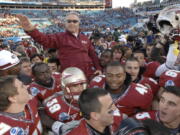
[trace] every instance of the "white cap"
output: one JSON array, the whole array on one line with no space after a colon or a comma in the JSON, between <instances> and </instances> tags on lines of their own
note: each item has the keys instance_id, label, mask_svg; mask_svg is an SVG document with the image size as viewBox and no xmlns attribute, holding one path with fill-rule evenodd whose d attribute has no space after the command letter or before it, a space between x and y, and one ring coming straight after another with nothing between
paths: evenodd
<instances>
[{"instance_id":1,"label":"white cap","mask_svg":"<svg viewBox=\"0 0 180 135\"><path fill-rule=\"evenodd\" d=\"M6 50L1 50L0 53L0 70L5 70L16 65L20 62L19 58L14 54Z\"/></svg>"},{"instance_id":2,"label":"white cap","mask_svg":"<svg viewBox=\"0 0 180 135\"><path fill-rule=\"evenodd\" d=\"M127 40L125 35L121 35L121 37L120 35L118 41L127 43Z\"/></svg>"},{"instance_id":3,"label":"white cap","mask_svg":"<svg viewBox=\"0 0 180 135\"><path fill-rule=\"evenodd\" d=\"M128 41L124 38L120 38L119 41L122 42L126 43Z\"/></svg>"}]
</instances>

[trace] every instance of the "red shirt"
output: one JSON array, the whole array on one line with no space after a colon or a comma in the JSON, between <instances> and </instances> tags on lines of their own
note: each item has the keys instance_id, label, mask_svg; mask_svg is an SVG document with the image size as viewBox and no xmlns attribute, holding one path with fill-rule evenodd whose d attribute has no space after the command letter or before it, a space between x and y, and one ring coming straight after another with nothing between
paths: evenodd
<instances>
[{"instance_id":1,"label":"red shirt","mask_svg":"<svg viewBox=\"0 0 180 135\"><path fill-rule=\"evenodd\" d=\"M100 67L98 58L90 41L84 34L80 34L76 37L68 31L54 34L49 34L47 35L40 32L37 29L28 33L33 39L42 45L47 48L57 48L58 50L59 55L59 59L61 63L61 71L68 67L77 67L84 71L88 78L89 77L93 74L95 70L94 67L99 70L101 70L101 67Z\"/></svg>"},{"instance_id":2,"label":"red shirt","mask_svg":"<svg viewBox=\"0 0 180 135\"><path fill-rule=\"evenodd\" d=\"M174 70L168 70L166 71L160 76L159 81L159 85L162 87L171 86L175 86L180 87L180 71Z\"/></svg>"}]
</instances>

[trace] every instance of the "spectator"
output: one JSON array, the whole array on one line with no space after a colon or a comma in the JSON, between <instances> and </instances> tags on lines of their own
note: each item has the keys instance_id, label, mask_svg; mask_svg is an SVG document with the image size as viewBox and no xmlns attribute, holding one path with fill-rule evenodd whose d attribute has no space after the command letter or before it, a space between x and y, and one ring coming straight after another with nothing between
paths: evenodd
<instances>
[{"instance_id":1,"label":"spectator","mask_svg":"<svg viewBox=\"0 0 180 135\"><path fill-rule=\"evenodd\" d=\"M54 58L56 57L52 58L49 58L47 62L48 65L52 73L59 72L60 72L60 66L61 66L59 61L58 58Z\"/></svg>"},{"instance_id":2,"label":"spectator","mask_svg":"<svg viewBox=\"0 0 180 135\"><path fill-rule=\"evenodd\" d=\"M124 49L123 51L122 46L118 45L113 47L112 48L112 61L117 61L121 63L122 61L123 63L122 57L123 59L124 53Z\"/></svg>"},{"instance_id":3,"label":"spectator","mask_svg":"<svg viewBox=\"0 0 180 135\"><path fill-rule=\"evenodd\" d=\"M124 45L122 49L123 49L124 53L123 58L122 57L123 61L125 61L129 58L130 58L133 52L132 47L127 44L128 45Z\"/></svg>"},{"instance_id":4,"label":"spectator","mask_svg":"<svg viewBox=\"0 0 180 135\"><path fill-rule=\"evenodd\" d=\"M30 59L30 60L32 64L33 65L37 63L41 63L43 60L42 61L42 56L39 54L35 54L31 56Z\"/></svg>"},{"instance_id":5,"label":"spectator","mask_svg":"<svg viewBox=\"0 0 180 135\"><path fill-rule=\"evenodd\" d=\"M51 58L56 58L57 56L57 49L51 48L49 49L48 49L47 53L48 51L48 57Z\"/></svg>"},{"instance_id":6,"label":"spectator","mask_svg":"<svg viewBox=\"0 0 180 135\"><path fill-rule=\"evenodd\" d=\"M20 45L18 45L15 49L15 51L19 53L21 57L27 57L28 56L26 52L26 48L24 46Z\"/></svg>"},{"instance_id":7,"label":"spectator","mask_svg":"<svg viewBox=\"0 0 180 135\"><path fill-rule=\"evenodd\" d=\"M100 56L100 64L103 70L104 71L108 63L110 63L112 59L112 51L109 49L105 49L107 50L104 50Z\"/></svg>"},{"instance_id":8,"label":"spectator","mask_svg":"<svg viewBox=\"0 0 180 135\"><path fill-rule=\"evenodd\" d=\"M24 57L22 59L21 57L20 67L20 71L18 75L18 79L20 80L26 85L30 84L32 81L32 74L31 63L29 59L30 58Z\"/></svg>"},{"instance_id":9,"label":"spectator","mask_svg":"<svg viewBox=\"0 0 180 135\"><path fill-rule=\"evenodd\" d=\"M141 67L144 67L146 62L145 60L145 56L143 52L141 51L135 51L134 53L133 51L133 56L138 60Z\"/></svg>"},{"instance_id":10,"label":"spectator","mask_svg":"<svg viewBox=\"0 0 180 135\"><path fill-rule=\"evenodd\" d=\"M50 35L46 35L40 32L32 25L27 17L22 15L16 15L19 19L19 23L23 28L33 39L41 44L45 47L52 48L57 48L58 50L59 56L62 66L62 67L61 71L68 67L74 66L79 68L82 69L88 78L89 80L93 75L94 74L101 74L101 68L99 64L98 59L96 55L93 47L88 38L84 35L79 33L79 28L80 20L79 16L75 13L71 13L66 16L66 22L65 24L66 32L62 33L54 34ZM97 68L96 69L95 71L93 67Z\"/></svg>"},{"instance_id":11,"label":"spectator","mask_svg":"<svg viewBox=\"0 0 180 135\"><path fill-rule=\"evenodd\" d=\"M147 54L146 60L148 60L146 61L151 60L151 55L153 47L154 47L153 44L147 44L146 47L146 56Z\"/></svg>"}]
</instances>

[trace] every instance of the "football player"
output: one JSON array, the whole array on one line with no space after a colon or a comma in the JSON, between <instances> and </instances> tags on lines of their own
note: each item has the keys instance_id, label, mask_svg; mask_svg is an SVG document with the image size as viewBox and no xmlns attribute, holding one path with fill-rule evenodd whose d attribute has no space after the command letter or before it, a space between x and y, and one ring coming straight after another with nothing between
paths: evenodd
<instances>
[{"instance_id":1,"label":"football player","mask_svg":"<svg viewBox=\"0 0 180 135\"><path fill-rule=\"evenodd\" d=\"M1 50L0 53L0 76L11 75L17 75L19 73L20 69L20 64L19 66L20 61L18 57L14 54L6 50Z\"/></svg>"},{"instance_id":2,"label":"football player","mask_svg":"<svg viewBox=\"0 0 180 135\"><path fill-rule=\"evenodd\" d=\"M60 80L61 75L58 73L56 73L52 74L47 64L43 63L36 63L32 68L32 73L34 77L34 80L30 85L28 89L30 92L32 96L36 96L40 101L42 101L47 98L51 96L55 93L61 91Z\"/></svg>"},{"instance_id":3,"label":"football player","mask_svg":"<svg viewBox=\"0 0 180 135\"><path fill-rule=\"evenodd\" d=\"M37 100L33 99L32 98L28 93L27 88L22 82L18 80L16 76L5 76L0 78L0 128L0 134L3 135L21 134L22 135L41 135L42 133L42 128L40 118L38 114L37 107Z\"/></svg>"},{"instance_id":4,"label":"football player","mask_svg":"<svg viewBox=\"0 0 180 135\"><path fill-rule=\"evenodd\" d=\"M140 110L144 110L148 109L151 105L151 104L153 97L153 93L151 89L141 84L131 82L131 80L126 74L124 67L118 62L111 62L113 63L109 63L106 68L105 75L101 75L94 78L90 83L89 87L97 87L104 88L108 91L109 91L116 105L121 112L126 114L131 115L135 113Z\"/></svg>"},{"instance_id":5,"label":"football player","mask_svg":"<svg viewBox=\"0 0 180 135\"><path fill-rule=\"evenodd\" d=\"M171 131L172 135L178 135L176 134L180 133L180 87L174 86L166 86L160 98L159 106L159 110L157 111L153 111L137 113L135 116L136 119L140 120L151 119L155 120L159 122L165 126Z\"/></svg>"},{"instance_id":6,"label":"football player","mask_svg":"<svg viewBox=\"0 0 180 135\"><path fill-rule=\"evenodd\" d=\"M61 84L63 92L64 93L58 92L56 93L50 97L46 99L43 103L45 107L45 109L48 115L55 120L56 120L60 121L64 123L74 120L78 120L81 118L79 108L77 101L79 97L79 96L84 89L86 89L87 85L87 80L83 72L83 71L78 68L74 67L69 67L62 72Z\"/></svg>"},{"instance_id":7,"label":"football player","mask_svg":"<svg viewBox=\"0 0 180 135\"><path fill-rule=\"evenodd\" d=\"M158 92L159 88L158 82L152 78L147 77L143 77L140 72L140 65L139 61L135 58L132 57L128 59L127 60L125 64L125 69L128 74L130 74L131 78L134 83L139 83L151 88L151 91L152 89L154 95Z\"/></svg>"},{"instance_id":8,"label":"football player","mask_svg":"<svg viewBox=\"0 0 180 135\"><path fill-rule=\"evenodd\" d=\"M143 125L132 119L124 119L123 121L123 117L121 113L119 112L114 103L109 92L101 88L91 88L84 90L81 94L79 99L79 103L80 111L81 111L84 118L80 122L73 130L67 134L70 135L116 135L148 135L146 131L144 130Z\"/></svg>"}]
</instances>

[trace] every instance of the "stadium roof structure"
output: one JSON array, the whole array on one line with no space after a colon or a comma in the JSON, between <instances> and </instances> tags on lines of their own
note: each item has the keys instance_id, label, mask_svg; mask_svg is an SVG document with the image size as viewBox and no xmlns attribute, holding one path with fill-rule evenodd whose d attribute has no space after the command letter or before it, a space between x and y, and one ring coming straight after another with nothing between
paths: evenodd
<instances>
[{"instance_id":1,"label":"stadium roof structure","mask_svg":"<svg viewBox=\"0 0 180 135\"><path fill-rule=\"evenodd\" d=\"M22 1L15 0L17 1L0 1L0 7L1 9L6 8L10 8L19 9L17 8L23 9L21 8L28 9L26 8L35 9L67 9L85 9L83 8L89 9L93 8L91 9L97 8L104 9L105 7L105 0L55 0L57 1L52 0L48 2L44 0L45 1L41 0L27 1L20 0Z\"/></svg>"}]
</instances>

